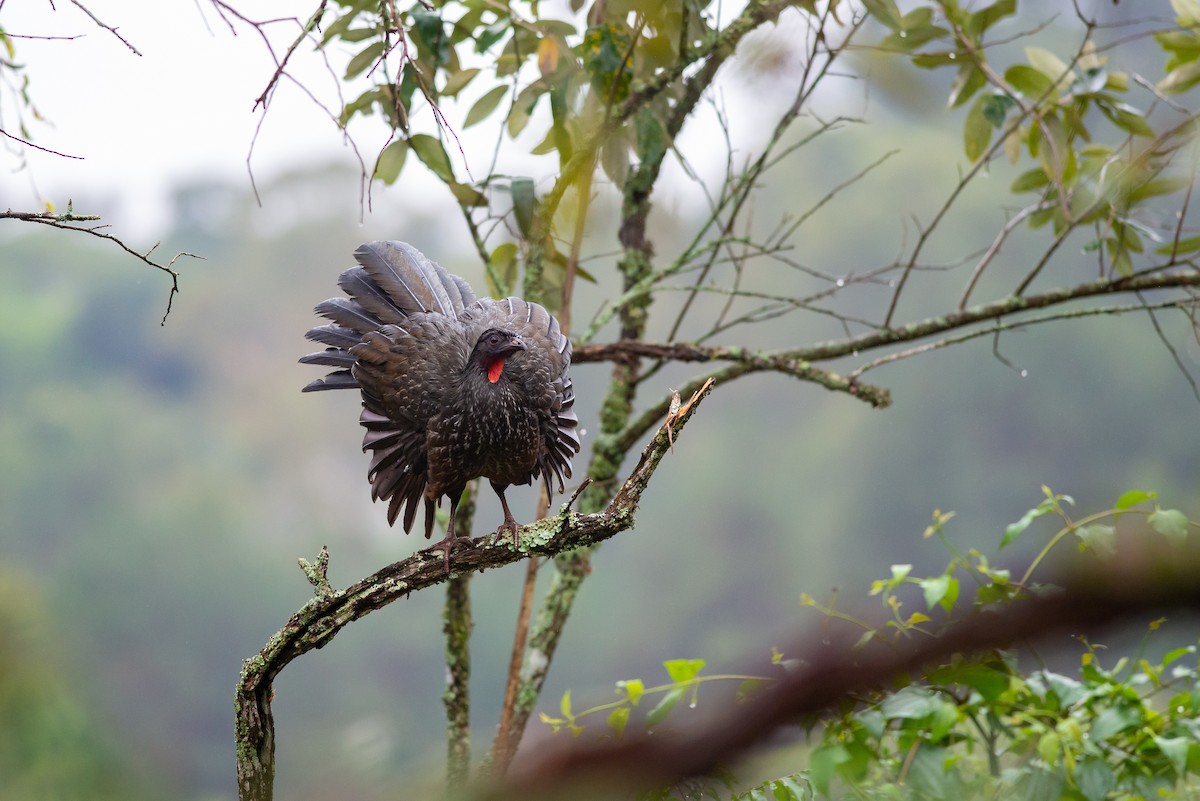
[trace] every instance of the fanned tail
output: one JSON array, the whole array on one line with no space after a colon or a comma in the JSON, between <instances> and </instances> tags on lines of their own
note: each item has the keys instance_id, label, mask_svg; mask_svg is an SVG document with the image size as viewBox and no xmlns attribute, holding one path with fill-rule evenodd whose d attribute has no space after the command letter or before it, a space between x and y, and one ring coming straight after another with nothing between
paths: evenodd
<instances>
[{"instance_id":1,"label":"fanned tail","mask_svg":"<svg viewBox=\"0 0 1200 801\"><path fill-rule=\"evenodd\" d=\"M306 338L328 346L325 351L309 354L300 359L301 363L338 367L324 378L312 381L302 389L306 392L330 389L354 388L359 385L350 372L355 360L348 351L367 334L389 325L401 325L410 314L433 313L455 318L476 299L469 286L462 278L450 274L411 245L403 242L381 240L363 244L354 253L359 265L346 270L339 276L338 283L347 296L325 300L316 307L315 312L333 322L307 331Z\"/></svg>"}]
</instances>

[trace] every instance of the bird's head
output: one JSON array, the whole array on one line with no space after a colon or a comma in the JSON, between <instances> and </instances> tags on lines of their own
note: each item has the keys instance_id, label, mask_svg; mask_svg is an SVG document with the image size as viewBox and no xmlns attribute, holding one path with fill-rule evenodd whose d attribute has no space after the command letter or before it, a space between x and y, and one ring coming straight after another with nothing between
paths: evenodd
<instances>
[{"instance_id":1,"label":"bird's head","mask_svg":"<svg viewBox=\"0 0 1200 801\"><path fill-rule=\"evenodd\" d=\"M527 350L527 346L517 334L501 329L491 328L481 334L474 347L469 362L486 372L489 382L494 384L498 381L503 371L506 359L517 352Z\"/></svg>"}]
</instances>

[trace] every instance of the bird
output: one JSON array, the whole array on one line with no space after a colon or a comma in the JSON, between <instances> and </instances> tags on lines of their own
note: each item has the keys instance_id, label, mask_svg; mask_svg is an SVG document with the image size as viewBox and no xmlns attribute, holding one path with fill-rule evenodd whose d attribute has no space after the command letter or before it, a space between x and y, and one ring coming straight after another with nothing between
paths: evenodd
<instances>
[{"instance_id":1,"label":"bird","mask_svg":"<svg viewBox=\"0 0 1200 801\"><path fill-rule=\"evenodd\" d=\"M317 304L315 313L331 322L310 329L305 337L327 347L298 361L336 369L302 387L304 392L358 388L362 401L363 450L372 452L367 474L373 500L386 502L389 526L402 514L404 532L411 532L418 508L423 501L425 538L432 538L436 511L444 496L450 499L446 537L432 547L443 550L446 573L450 573L450 554L456 543L455 514L467 483L486 477L502 504L504 519L495 534L519 529L504 493L510 485L528 485L540 477L551 498L555 481L561 494L580 446L574 391L569 372L572 348L555 317L544 306L515 297L477 299L466 280L448 272L407 242L374 240L358 247L354 254L357 265L342 272L337 283L345 294Z\"/></svg>"}]
</instances>

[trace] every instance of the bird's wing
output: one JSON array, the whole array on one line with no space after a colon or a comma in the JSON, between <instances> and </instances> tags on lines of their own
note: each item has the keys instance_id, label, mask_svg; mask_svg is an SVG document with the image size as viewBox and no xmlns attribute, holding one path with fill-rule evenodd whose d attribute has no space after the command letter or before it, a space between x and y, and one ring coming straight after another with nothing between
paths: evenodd
<instances>
[{"instance_id":1,"label":"bird's wing","mask_svg":"<svg viewBox=\"0 0 1200 801\"><path fill-rule=\"evenodd\" d=\"M411 245L397 241L373 241L361 245L354 254L359 266L350 268L339 274L338 283L347 296L329 299L319 304L314 311L333 322L311 329L306 336L327 346L326 350L303 357L300 362L336 367L327 377L310 382L303 391L350 388L357 386L349 369L354 362L348 351L368 334L389 325L404 326L413 315L437 314L456 319L474 300L474 293L462 278L450 274Z\"/></svg>"},{"instance_id":2,"label":"bird's wing","mask_svg":"<svg viewBox=\"0 0 1200 801\"><path fill-rule=\"evenodd\" d=\"M453 379L464 368L468 356L461 324L456 320L437 314L410 314L401 324L385 326L378 331L368 332L349 352L354 359L351 373L361 390L364 407L360 420L366 430L362 447L373 452L368 474L374 499L389 500L388 521L393 524L404 506L404 529L410 530L427 478L426 434L429 419L442 408Z\"/></svg>"},{"instance_id":3,"label":"bird's wing","mask_svg":"<svg viewBox=\"0 0 1200 801\"><path fill-rule=\"evenodd\" d=\"M553 492L552 482L555 478L562 493L566 477L570 478L573 455L580 450L577 417L573 409L575 395L569 373L571 350L570 341L561 331L557 320L542 305L512 297L501 300L486 298L475 301L463 314L463 321L468 327L467 340L473 342L484 330L494 327L512 331L520 336L528 349L509 357L507 370L512 377L523 382L526 394L540 421L542 443L533 477L542 476L548 492Z\"/></svg>"}]
</instances>

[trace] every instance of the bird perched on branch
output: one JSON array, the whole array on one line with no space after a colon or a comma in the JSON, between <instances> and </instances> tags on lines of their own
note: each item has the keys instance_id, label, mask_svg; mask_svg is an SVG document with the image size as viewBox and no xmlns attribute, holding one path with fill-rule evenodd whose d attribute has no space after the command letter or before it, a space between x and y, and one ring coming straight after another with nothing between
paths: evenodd
<instances>
[{"instance_id":1,"label":"bird perched on branch","mask_svg":"<svg viewBox=\"0 0 1200 801\"><path fill-rule=\"evenodd\" d=\"M436 508L444 495L451 499L447 536L436 545L445 552L446 570L456 539L453 518L467 482L485 476L501 500L505 519L496 533L518 529L504 494L507 486L542 479L549 494L555 479L562 493L564 478L570 478L572 458L580 449L569 368L572 346L555 319L543 306L516 298L476 300L468 284L402 241L375 241L360 246L354 254L359 266L343 271L337 282L346 295L321 302L314 311L332 322L309 330L306 336L328 348L301 358L300 362L335 367L332 373L305 386L303 391L358 388L362 398L363 450L372 452L368 475L373 499L388 501L387 522L393 525L403 508L403 529L410 532L421 499L425 503L425 538L431 538Z\"/></svg>"}]
</instances>

